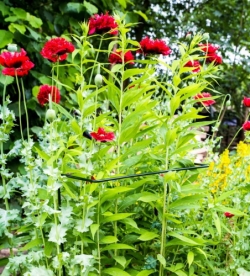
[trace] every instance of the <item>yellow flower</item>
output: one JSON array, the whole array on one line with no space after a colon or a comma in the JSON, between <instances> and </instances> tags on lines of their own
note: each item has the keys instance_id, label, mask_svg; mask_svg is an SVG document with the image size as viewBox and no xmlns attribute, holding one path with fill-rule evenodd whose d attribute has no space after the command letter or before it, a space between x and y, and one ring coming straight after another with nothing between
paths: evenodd
<instances>
[{"instance_id":1,"label":"yellow flower","mask_svg":"<svg viewBox=\"0 0 250 276\"><path fill-rule=\"evenodd\" d=\"M237 146L237 154L241 157L245 157L250 155L250 145L247 144L242 141L240 141Z\"/></svg>"}]
</instances>

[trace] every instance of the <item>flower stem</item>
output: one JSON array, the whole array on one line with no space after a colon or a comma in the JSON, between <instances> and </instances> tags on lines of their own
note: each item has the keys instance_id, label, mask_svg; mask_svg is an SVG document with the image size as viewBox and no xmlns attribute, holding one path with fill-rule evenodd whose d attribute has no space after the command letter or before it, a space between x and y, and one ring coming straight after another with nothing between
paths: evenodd
<instances>
[{"instance_id":1,"label":"flower stem","mask_svg":"<svg viewBox=\"0 0 250 276\"><path fill-rule=\"evenodd\" d=\"M24 103L24 107L26 116L26 120L27 132L28 141L30 140L29 129L29 118L27 109L26 100L24 87L22 78L21 80L21 84L23 96Z\"/></svg>"},{"instance_id":2,"label":"flower stem","mask_svg":"<svg viewBox=\"0 0 250 276\"><path fill-rule=\"evenodd\" d=\"M94 64L92 68L90 77L89 82L90 85L91 83L94 71L95 65L97 61L99 55L100 49L102 45L102 37L101 37L97 53L95 59Z\"/></svg>"},{"instance_id":3,"label":"flower stem","mask_svg":"<svg viewBox=\"0 0 250 276\"><path fill-rule=\"evenodd\" d=\"M23 142L24 140L24 139L22 127L21 112L21 94L18 78L16 73L15 78L16 76L16 80L18 91L18 102L19 118L19 122L20 128L21 138Z\"/></svg>"},{"instance_id":4,"label":"flower stem","mask_svg":"<svg viewBox=\"0 0 250 276\"><path fill-rule=\"evenodd\" d=\"M170 194L170 185L167 184L164 177L163 186L164 184L163 201L162 220L162 227L161 240L161 244L160 253L165 259L165 254L166 238L166 234L167 222L165 216L166 213L168 208L169 202L169 198L167 202L167 195L168 191ZM164 266L160 262L159 276L164 276ZM166 149L165 168L167 171L168 167L168 146Z\"/></svg>"}]
</instances>

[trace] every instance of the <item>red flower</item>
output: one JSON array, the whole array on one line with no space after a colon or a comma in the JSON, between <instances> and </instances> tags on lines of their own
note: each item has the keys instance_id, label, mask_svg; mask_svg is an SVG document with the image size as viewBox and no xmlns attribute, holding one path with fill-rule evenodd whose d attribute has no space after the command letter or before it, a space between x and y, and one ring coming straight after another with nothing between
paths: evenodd
<instances>
[{"instance_id":1,"label":"red flower","mask_svg":"<svg viewBox=\"0 0 250 276\"><path fill-rule=\"evenodd\" d=\"M199 72L200 70L201 65L200 65L199 61L196 60L192 61L191 60L187 62L184 66L185 67L193 67L195 68L191 71L194 72Z\"/></svg>"},{"instance_id":2,"label":"red flower","mask_svg":"<svg viewBox=\"0 0 250 276\"><path fill-rule=\"evenodd\" d=\"M40 53L45 58L53 62L66 60L65 59L67 58L67 54L73 52L75 48L73 44L69 42L66 39L58 37L57 38L53 38L45 43L45 44Z\"/></svg>"},{"instance_id":3,"label":"red flower","mask_svg":"<svg viewBox=\"0 0 250 276\"><path fill-rule=\"evenodd\" d=\"M194 95L194 99L198 100L199 99L211 98L212 97L210 93L204 92L199 94L198 93L195 97ZM209 106L214 104L215 102L214 100L210 99L208 100L203 100L199 101L202 102L205 106Z\"/></svg>"},{"instance_id":4,"label":"red flower","mask_svg":"<svg viewBox=\"0 0 250 276\"><path fill-rule=\"evenodd\" d=\"M15 77L16 75L20 77L27 75L30 69L34 68L34 64L30 61L28 56L26 56L26 51L22 48L20 52L11 52L7 51L2 53L0 56L0 64L5 67L2 71L3 74L6 75Z\"/></svg>"},{"instance_id":5,"label":"red flower","mask_svg":"<svg viewBox=\"0 0 250 276\"><path fill-rule=\"evenodd\" d=\"M235 215L229 212L225 212L224 215L229 218L233 217Z\"/></svg>"},{"instance_id":6,"label":"red flower","mask_svg":"<svg viewBox=\"0 0 250 276\"><path fill-rule=\"evenodd\" d=\"M122 51L116 50L116 51L111 53L109 57L109 62L112 64L122 63L122 55L123 55ZM134 57L132 53L130 52L132 51L127 51L124 55L124 61L125 63L134 64Z\"/></svg>"},{"instance_id":7,"label":"red flower","mask_svg":"<svg viewBox=\"0 0 250 276\"><path fill-rule=\"evenodd\" d=\"M152 54L156 54L169 55L171 52L171 50L167 45L165 41L158 39L154 40L149 38L150 37L145 37L145 38L141 40L140 44L141 48L138 52L145 54L143 55Z\"/></svg>"},{"instance_id":8,"label":"red flower","mask_svg":"<svg viewBox=\"0 0 250 276\"><path fill-rule=\"evenodd\" d=\"M118 25L115 20L114 17L109 15L107 11L106 14L102 14L100 15L96 14L92 16L89 20L89 33L87 34L91 35L95 33L99 34L103 34L109 32L110 32L111 35L116 35L118 34L118 30L117 29Z\"/></svg>"},{"instance_id":9,"label":"red flower","mask_svg":"<svg viewBox=\"0 0 250 276\"><path fill-rule=\"evenodd\" d=\"M244 106L246 107L250 107L250 98L244 97L243 102Z\"/></svg>"},{"instance_id":10,"label":"red flower","mask_svg":"<svg viewBox=\"0 0 250 276\"><path fill-rule=\"evenodd\" d=\"M218 49L220 48L218 47L217 47L209 43L205 44L199 44L200 49L204 52L211 54L211 53L214 54L217 50Z\"/></svg>"},{"instance_id":11,"label":"red flower","mask_svg":"<svg viewBox=\"0 0 250 276\"><path fill-rule=\"evenodd\" d=\"M98 131L96 132L92 132L90 133L91 135L96 141L105 142L111 141L115 139L115 136L113 132L107 132L103 129L105 128L98 128Z\"/></svg>"},{"instance_id":12,"label":"red flower","mask_svg":"<svg viewBox=\"0 0 250 276\"><path fill-rule=\"evenodd\" d=\"M245 122L242 126L243 130L248 131L250 131L250 121Z\"/></svg>"},{"instance_id":13,"label":"red flower","mask_svg":"<svg viewBox=\"0 0 250 276\"><path fill-rule=\"evenodd\" d=\"M222 64L222 57L221 57L215 53L210 53L212 54L208 53L210 54L206 57L206 62L214 62L215 66L216 65Z\"/></svg>"},{"instance_id":14,"label":"red flower","mask_svg":"<svg viewBox=\"0 0 250 276\"><path fill-rule=\"evenodd\" d=\"M60 92L57 87L53 86L45 85L41 85L43 86L40 86L39 92L37 96L38 102L39 102L41 106L45 106L43 105L49 102L49 94L52 95L51 98L53 102L59 103L60 99Z\"/></svg>"}]
</instances>

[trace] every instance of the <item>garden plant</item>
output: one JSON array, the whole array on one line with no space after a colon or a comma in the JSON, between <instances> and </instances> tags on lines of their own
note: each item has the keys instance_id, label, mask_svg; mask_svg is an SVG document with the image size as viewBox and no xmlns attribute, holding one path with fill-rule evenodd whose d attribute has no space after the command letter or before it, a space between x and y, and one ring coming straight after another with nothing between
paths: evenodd
<instances>
[{"instance_id":1,"label":"garden plant","mask_svg":"<svg viewBox=\"0 0 250 276\"><path fill-rule=\"evenodd\" d=\"M243 242L242 237L249 234L246 202L249 198L249 169L250 147L245 143L238 144L237 155L229 159L227 151L209 167L195 163L195 156L192 151L206 145L213 160L212 149L219 140L213 137L200 144L196 137L205 125L214 124L215 132L219 122L207 121L200 112L212 105L220 94L213 89L213 83L218 81L216 75L222 61L218 48L209 42L207 34L198 33L187 37L186 41L172 46L160 38L156 39L145 37L140 41L131 40L130 31L134 26L119 16L107 13L93 15L88 22L80 23L82 35L66 34L61 37L50 37L39 49L45 63L51 66L51 76L45 76L41 85L32 88L34 98L43 110L43 127L29 127L29 117L23 80L35 67L26 50L10 44L0 55L3 75L6 79L0 112L1 178L0 197L4 203L0 211L0 228L1 248L10 248L10 257L1 262L6 265L2 275L44 276L117 275L121 276L174 275L234 275L249 270L249 247ZM19 97L19 120L9 106L11 102L9 90L13 80ZM15 125L19 125L21 135L10 151L5 148ZM19 172L11 172L7 163L14 158L21 164ZM171 47L178 47L179 58L171 58ZM245 131L250 130L248 121L244 126ZM20 120L24 112L26 121Z\"/></svg>"}]
</instances>

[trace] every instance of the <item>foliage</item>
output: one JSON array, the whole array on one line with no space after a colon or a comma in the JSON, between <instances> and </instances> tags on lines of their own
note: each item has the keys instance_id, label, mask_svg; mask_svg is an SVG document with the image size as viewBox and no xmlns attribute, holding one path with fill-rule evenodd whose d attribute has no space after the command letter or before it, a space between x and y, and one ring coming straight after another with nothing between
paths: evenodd
<instances>
[{"instance_id":1,"label":"foliage","mask_svg":"<svg viewBox=\"0 0 250 276\"><path fill-rule=\"evenodd\" d=\"M43 62L52 67L52 78L37 74L43 81L56 86L61 92L62 100L58 105L50 98L48 107L40 107L43 124L39 127L33 128L30 136L27 128L27 139L17 139L12 150L4 150L4 145L9 139L13 126L14 114L10 111L9 88L19 84L19 79L4 86L1 113L1 172L2 182L0 196L4 201L0 218L1 248L11 248L11 254L3 275L14 275L19 272L23 275L146 275L203 275L212 275L208 268L217 276L210 250L221 242L221 233L219 213L225 209L210 205L210 195L208 187L197 185L196 181L199 173L195 166L192 151L202 146L195 138L207 122L196 121L204 117L199 114L204 107L200 99L195 96L205 90L214 91L212 86L218 66L204 63L204 54L198 45L207 38L199 33L186 43L178 43L179 57L173 60L155 55L136 54L135 67L125 63L124 56L127 51L137 52L140 47L139 42L131 39L129 33L133 25L114 15L119 27L118 37L108 34L88 36L88 24L80 23L82 33L69 35L76 48L66 61L53 63ZM16 158L23 164L19 172L10 172L7 164L11 158ZM111 64L107 62L111 51L121 50L121 63ZM201 60L201 72L193 73L194 68L185 66L189 60ZM13 206L10 201L16 193L21 193L20 206ZM166 78L159 74L159 66L165 69ZM23 97L27 126L28 121L25 97ZM243 212L233 208L235 215L244 216ZM94 139L106 134L105 139ZM39 87L31 88L37 94ZM13 248L19 252L14 257ZM33 96L30 101L37 101Z\"/></svg>"}]
</instances>

